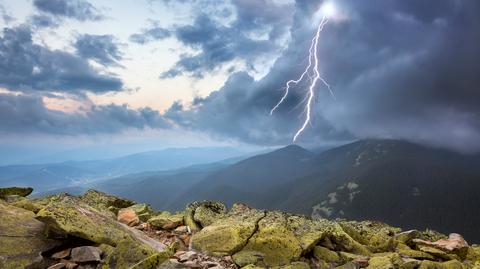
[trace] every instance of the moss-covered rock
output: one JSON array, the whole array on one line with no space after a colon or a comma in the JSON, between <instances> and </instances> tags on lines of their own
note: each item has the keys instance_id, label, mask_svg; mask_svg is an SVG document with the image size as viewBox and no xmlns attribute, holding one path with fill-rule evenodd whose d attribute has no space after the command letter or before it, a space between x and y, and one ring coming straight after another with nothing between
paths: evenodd
<instances>
[{"instance_id":1,"label":"moss-covered rock","mask_svg":"<svg viewBox=\"0 0 480 269\"><path fill-rule=\"evenodd\" d=\"M41 252L46 251L60 244L61 242L45 238L45 224L35 219L35 215L31 212L20 208L8 205L5 203L0 203L0 268L11 269L23 268L33 265L38 258Z\"/></svg>"},{"instance_id":2,"label":"moss-covered rock","mask_svg":"<svg viewBox=\"0 0 480 269\"><path fill-rule=\"evenodd\" d=\"M187 206L184 212L184 221L185 225L189 227L191 231L196 232L200 230L204 227L214 223L218 219L225 216L226 209L225 205L219 202L205 201L200 202L193 202Z\"/></svg>"},{"instance_id":3,"label":"moss-covered rock","mask_svg":"<svg viewBox=\"0 0 480 269\"><path fill-rule=\"evenodd\" d=\"M460 262L455 260L448 261L443 263L426 260L424 260L418 268L419 269L466 269L467 267Z\"/></svg>"},{"instance_id":4,"label":"moss-covered rock","mask_svg":"<svg viewBox=\"0 0 480 269\"><path fill-rule=\"evenodd\" d=\"M37 218L43 222L47 223L49 227L59 232L85 239L101 244L102 243L114 246L119 242L130 236L124 230L120 224L101 212L83 202L79 199L75 197L63 194L51 202L44 208L37 213Z\"/></svg>"},{"instance_id":5,"label":"moss-covered rock","mask_svg":"<svg viewBox=\"0 0 480 269\"><path fill-rule=\"evenodd\" d=\"M341 258L338 253L335 252L330 250L327 248L320 246L315 246L313 250L313 256L318 259L321 260L325 261L329 263L335 263L340 262Z\"/></svg>"},{"instance_id":6,"label":"moss-covered rock","mask_svg":"<svg viewBox=\"0 0 480 269\"><path fill-rule=\"evenodd\" d=\"M399 254L395 253L379 253L381 254L377 254L369 259L369 264L367 268L372 269L389 269L400 268L403 264L403 260L401 259Z\"/></svg>"},{"instance_id":7,"label":"moss-covered rock","mask_svg":"<svg viewBox=\"0 0 480 269\"><path fill-rule=\"evenodd\" d=\"M42 209L43 207L43 206L32 201L26 198L22 197L22 199L19 199L19 200L12 203L10 205L17 207L22 208L29 211L36 213Z\"/></svg>"},{"instance_id":8,"label":"moss-covered rock","mask_svg":"<svg viewBox=\"0 0 480 269\"><path fill-rule=\"evenodd\" d=\"M125 208L131 206L136 203L127 199L121 198L111 195L92 189L85 192L80 198L83 202L94 208L98 210L103 211L111 212L115 214L117 213L118 209Z\"/></svg>"},{"instance_id":9,"label":"moss-covered rock","mask_svg":"<svg viewBox=\"0 0 480 269\"><path fill-rule=\"evenodd\" d=\"M193 248L205 252L218 255L231 255L239 251L244 247L248 240L254 233L257 229L258 221L265 216L265 212L255 209L254 209L242 204L235 204L226 216L216 221L212 224L204 228L200 231L192 236L191 243Z\"/></svg>"},{"instance_id":10,"label":"moss-covered rock","mask_svg":"<svg viewBox=\"0 0 480 269\"><path fill-rule=\"evenodd\" d=\"M194 221L198 223L203 227L210 225L220 218L224 217L227 211L226 207L223 203L219 202L214 202L207 201L198 203L195 209L193 217Z\"/></svg>"},{"instance_id":11,"label":"moss-covered rock","mask_svg":"<svg viewBox=\"0 0 480 269\"><path fill-rule=\"evenodd\" d=\"M154 215L154 211L149 204L136 204L131 206L130 206L127 208L133 210L140 220L140 221L145 222Z\"/></svg>"},{"instance_id":12,"label":"moss-covered rock","mask_svg":"<svg viewBox=\"0 0 480 269\"><path fill-rule=\"evenodd\" d=\"M401 229L392 227L386 224L380 222L374 221L365 221L361 222L353 221L340 221L339 224L345 232L351 236L354 240L368 247L369 250L373 252L383 252L392 250L394 246L394 240L393 236L401 231Z\"/></svg>"},{"instance_id":13,"label":"moss-covered rock","mask_svg":"<svg viewBox=\"0 0 480 269\"><path fill-rule=\"evenodd\" d=\"M165 211L158 214L148 220L148 223L153 227L157 229L161 229L170 230L182 225L183 223L183 214L172 214L168 212Z\"/></svg>"},{"instance_id":14,"label":"moss-covered rock","mask_svg":"<svg viewBox=\"0 0 480 269\"><path fill-rule=\"evenodd\" d=\"M337 250L340 250L356 254L367 256L371 255L370 250L365 246L358 242L354 239L347 233L343 230L342 226L337 223L332 223L328 228L328 237L330 241L334 243Z\"/></svg>"},{"instance_id":15,"label":"moss-covered rock","mask_svg":"<svg viewBox=\"0 0 480 269\"><path fill-rule=\"evenodd\" d=\"M264 258L264 254L260 252L254 251L243 250L239 252L238 252L232 256L233 261L240 267L242 267L246 266L250 264L259 264L263 262Z\"/></svg>"},{"instance_id":16,"label":"moss-covered rock","mask_svg":"<svg viewBox=\"0 0 480 269\"><path fill-rule=\"evenodd\" d=\"M327 228L331 226L331 222L327 220L323 219L319 220L312 220L303 216L289 215L287 217L287 229L292 232L299 242L302 249L303 254L310 252L314 247L316 245L325 237L329 230L330 229Z\"/></svg>"},{"instance_id":17,"label":"moss-covered rock","mask_svg":"<svg viewBox=\"0 0 480 269\"><path fill-rule=\"evenodd\" d=\"M150 256L137 263L131 267L129 268L132 269L152 269L156 268L169 259L174 253L174 249L170 248L167 248Z\"/></svg>"},{"instance_id":18,"label":"moss-covered rock","mask_svg":"<svg viewBox=\"0 0 480 269\"><path fill-rule=\"evenodd\" d=\"M302 251L300 241L296 238L294 233L288 228L287 223L288 214L280 212L268 212L265 217L260 220L258 224L258 230L248 241L248 242L243 249L245 251L256 251L262 253L264 257L262 265L269 266L275 266L286 265L300 258Z\"/></svg>"},{"instance_id":19,"label":"moss-covered rock","mask_svg":"<svg viewBox=\"0 0 480 269\"><path fill-rule=\"evenodd\" d=\"M419 259L424 259L435 260L435 257L432 255L428 253L421 251L412 249L406 245L402 243L398 243L396 247L396 252L403 256L403 257Z\"/></svg>"},{"instance_id":20,"label":"moss-covered rock","mask_svg":"<svg viewBox=\"0 0 480 269\"><path fill-rule=\"evenodd\" d=\"M446 252L441 250L434 247L424 246L418 246L419 250L425 253L427 253L435 257L437 257L441 259L446 260L460 259L457 255L453 254L446 253Z\"/></svg>"},{"instance_id":21,"label":"moss-covered rock","mask_svg":"<svg viewBox=\"0 0 480 269\"><path fill-rule=\"evenodd\" d=\"M260 266L252 264L247 265L240 268L242 269L264 269L265 267Z\"/></svg>"},{"instance_id":22,"label":"moss-covered rock","mask_svg":"<svg viewBox=\"0 0 480 269\"><path fill-rule=\"evenodd\" d=\"M154 268L162 262L166 260L174 253L169 249L159 252L145 245L141 245L136 241L130 238L127 238L117 243L117 247L101 247L106 254L102 268L104 269L111 268L132 268L132 266L137 266L133 268Z\"/></svg>"},{"instance_id":23,"label":"moss-covered rock","mask_svg":"<svg viewBox=\"0 0 480 269\"><path fill-rule=\"evenodd\" d=\"M275 266L271 268L275 269L310 269L310 265L308 263L302 262L293 262L287 265L281 266Z\"/></svg>"},{"instance_id":24,"label":"moss-covered rock","mask_svg":"<svg viewBox=\"0 0 480 269\"><path fill-rule=\"evenodd\" d=\"M33 188L27 187L9 187L7 188L0 188L0 199L4 199L6 197L10 195L17 195L21 197L25 197L31 194L33 190Z\"/></svg>"}]
</instances>

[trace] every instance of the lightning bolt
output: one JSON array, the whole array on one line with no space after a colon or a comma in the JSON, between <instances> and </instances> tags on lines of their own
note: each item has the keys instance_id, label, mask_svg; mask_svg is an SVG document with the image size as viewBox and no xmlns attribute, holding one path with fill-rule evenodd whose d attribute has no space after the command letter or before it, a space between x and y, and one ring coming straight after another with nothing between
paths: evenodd
<instances>
[{"instance_id":1,"label":"lightning bolt","mask_svg":"<svg viewBox=\"0 0 480 269\"><path fill-rule=\"evenodd\" d=\"M319 70L318 71L319 62L317 54L318 49L319 37L321 32L328 21L327 17L323 17L318 26L316 33L313 38L309 49L308 64L303 72L298 79L294 80L290 80L286 82L284 93L279 101L271 110L269 115L273 115L274 111L283 103L288 96L291 87L296 85L303 81L306 75L308 76L310 83L307 93L305 97L304 102L306 102L305 109L305 118L300 128L298 129L293 138L293 142L296 142L297 138L302 134L307 126L310 122L311 118L312 104L315 97L315 88L319 80L324 86L326 86L333 98L335 98L332 90L330 86L325 79L321 77Z\"/></svg>"}]
</instances>

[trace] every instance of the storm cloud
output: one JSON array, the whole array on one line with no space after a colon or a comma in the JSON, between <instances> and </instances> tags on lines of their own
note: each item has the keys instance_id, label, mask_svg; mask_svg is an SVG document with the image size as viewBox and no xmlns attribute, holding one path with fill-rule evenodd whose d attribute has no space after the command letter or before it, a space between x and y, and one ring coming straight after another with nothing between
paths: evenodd
<instances>
[{"instance_id":1,"label":"storm cloud","mask_svg":"<svg viewBox=\"0 0 480 269\"><path fill-rule=\"evenodd\" d=\"M345 14L340 20L331 19L321 34L319 52L322 74L332 86L337 98L333 99L324 88L318 85L314 119L299 141L329 141L375 137L404 139L452 148L464 151L476 151L480 150L480 71L480 3L472 0L462 1L443 0L430 3L414 1L340 1L332 1ZM294 88L289 98L271 118L268 114L269 109L281 98L284 82L299 75L305 63L309 42L315 30L314 16L323 1L296 1L294 23L291 29L291 42L267 76L257 81L244 73L233 74L223 87L206 98L196 100L193 109L173 106L167 115L186 127L209 131L216 135L233 137L254 143L287 143L301 123L303 108L301 103L306 89L301 86Z\"/></svg>"},{"instance_id":2,"label":"storm cloud","mask_svg":"<svg viewBox=\"0 0 480 269\"><path fill-rule=\"evenodd\" d=\"M68 18L75 19L81 21L85 21L92 20L94 21L103 19L103 15L91 4L87 1L83 0L71 0L67 1L61 0L34 0L33 3L36 8L41 11L48 14L55 16L59 18Z\"/></svg>"},{"instance_id":3,"label":"storm cloud","mask_svg":"<svg viewBox=\"0 0 480 269\"><path fill-rule=\"evenodd\" d=\"M173 77L183 74L201 78L205 72L215 71L220 67L235 60L243 60L248 67L253 68L256 60L260 57L265 57L281 50L281 39L287 32L291 22L292 12L288 5L279 5L272 1L235 0L231 2L233 9L234 15L226 7L219 10L212 10L212 3L199 1L198 5L205 5L199 10L208 10L209 14L201 12L196 15L192 24L174 27L171 32L176 39L186 46L199 52L192 54L183 54L175 65L167 71L161 74L161 78ZM233 22L227 23L221 21L234 16Z\"/></svg>"},{"instance_id":4,"label":"storm cloud","mask_svg":"<svg viewBox=\"0 0 480 269\"><path fill-rule=\"evenodd\" d=\"M105 66L112 65L119 65L118 63L123 57L118 45L115 39L112 35L95 35L85 34L79 36L73 45L76 49L78 54L83 58L92 59Z\"/></svg>"},{"instance_id":5,"label":"storm cloud","mask_svg":"<svg viewBox=\"0 0 480 269\"><path fill-rule=\"evenodd\" d=\"M0 86L17 91L53 91L71 93L82 93L86 91L99 93L111 91L117 91L122 90L123 83L120 79L113 75L109 74L103 74L91 66L86 59L65 51L53 50L33 42L31 29L27 25L23 25L13 28L3 28L3 34L0 38Z\"/></svg>"},{"instance_id":6,"label":"storm cloud","mask_svg":"<svg viewBox=\"0 0 480 269\"><path fill-rule=\"evenodd\" d=\"M88 110L79 111L74 113L68 113L47 108L41 97L33 95L22 95L0 94L0 133L5 134L45 134L69 136L100 134L113 134L122 132L131 129L160 128L168 128L169 124L158 112L149 108L135 109L130 108L126 105L104 105L94 106Z\"/></svg>"}]
</instances>

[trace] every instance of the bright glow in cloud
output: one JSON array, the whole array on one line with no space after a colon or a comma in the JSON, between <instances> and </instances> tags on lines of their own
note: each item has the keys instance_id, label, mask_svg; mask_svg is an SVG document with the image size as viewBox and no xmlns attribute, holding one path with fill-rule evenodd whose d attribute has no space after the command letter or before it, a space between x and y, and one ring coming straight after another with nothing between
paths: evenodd
<instances>
[{"instance_id":1,"label":"bright glow in cloud","mask_svg":"<svg viewBox=\"0 0 480 269\"><path fill-rule=\"evenodd\" d=\"M340 7L339 4L332 0L328 0L323 2L322 3L317 11L314 16L314 22L317 26L322 19L323 17L327 18L330 22L334 22L343 21L348 19L348 17L345 11L341 9L341 5Z\"/></svg>"}]
</instances>

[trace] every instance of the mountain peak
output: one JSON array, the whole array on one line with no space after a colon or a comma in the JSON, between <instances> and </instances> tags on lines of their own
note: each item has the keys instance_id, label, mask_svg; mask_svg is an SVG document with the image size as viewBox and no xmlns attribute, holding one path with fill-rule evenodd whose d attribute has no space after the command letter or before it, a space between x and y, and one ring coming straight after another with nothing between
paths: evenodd
<instances>
[{"instance_id":1,"label":"mountain peak","mask_svg":"<svg viewBox=\"0 0 480 269\"><path fill-rule=\"evenodd\" d=\"M294 144L290 144L290 145L284 147L276 150L271 153L277 153L294 154L307 154L309 155L313 153L309 151L300 146Z\"/></svg>"}]
</instances>

